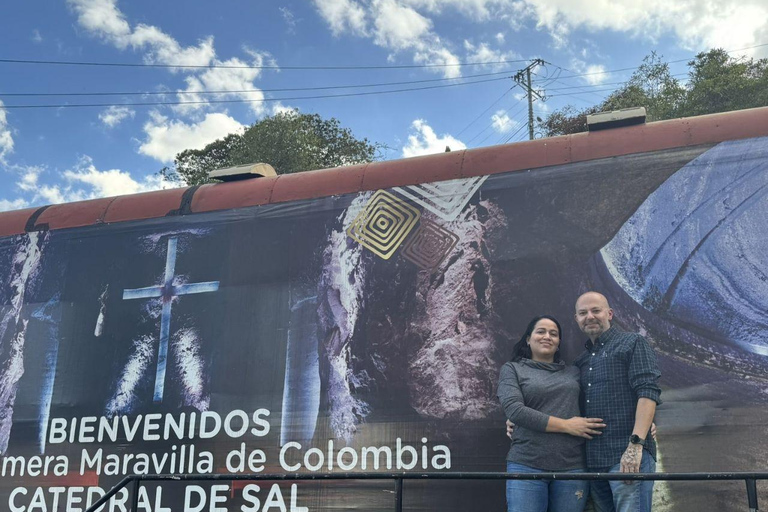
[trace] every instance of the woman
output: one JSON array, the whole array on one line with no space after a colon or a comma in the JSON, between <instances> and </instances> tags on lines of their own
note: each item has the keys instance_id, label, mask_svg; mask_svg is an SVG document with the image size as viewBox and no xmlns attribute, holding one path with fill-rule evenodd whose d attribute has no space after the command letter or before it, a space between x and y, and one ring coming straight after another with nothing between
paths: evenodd
<instances>
[{"instance_id":1,"label":"woman","mask_svg":"<svg viewBox=\"0 0 768 512\"><path fill-rule=\"evenodd\" d=\"M583 472L585 467L584 443L606 426L600 418L583 418L579 416L579 369L564 365L560 358L559 348L562 330L556 318L547 315L534 318L529 324L525 333L514 348L512 358L501 369L498 395L507 417L517 426L507 458L507 473ZM507 498L508 512L582 512L586 503L588 494L588 482L575 480L542 481L538 480L507 480Z\"/></svg>"}]
</instances>

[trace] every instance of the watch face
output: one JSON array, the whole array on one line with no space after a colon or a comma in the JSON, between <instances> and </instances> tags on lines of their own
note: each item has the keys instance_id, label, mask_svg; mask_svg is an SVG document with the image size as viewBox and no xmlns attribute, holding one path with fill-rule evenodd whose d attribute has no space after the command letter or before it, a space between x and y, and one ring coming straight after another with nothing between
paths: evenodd
<instances>
[{"instance_id":1,"label":"watch face","mask_svg":"<svg viewBox=\"0 0 768 512\"><path fill-rule=\"evenodd\" d=\"M639 437L638 435L632 434L630 438L630 442L633 444L644 444L644 440Z\"/></svg>"}]
</instances>

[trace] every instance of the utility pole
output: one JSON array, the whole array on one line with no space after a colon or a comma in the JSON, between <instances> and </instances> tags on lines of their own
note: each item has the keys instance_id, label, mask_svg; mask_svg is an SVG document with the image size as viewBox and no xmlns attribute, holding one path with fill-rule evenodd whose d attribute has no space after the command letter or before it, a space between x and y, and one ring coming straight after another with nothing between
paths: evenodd
<instances>
[{"instance_id":1,"label":"utility pole","mask_svg":"<svg viewBox=\"0 0 768 512\"><path fill-rule=\"evenodd\" d=\"M531 71L538 66L542 66L546 63L541 59L534 59L532 63L525 68L516 73L513 78L527 93L528 101L528 116L529 140L534 140L533 111L533 98L534 94L538 99L543 99L541 95L532 88L531 75Z\"/></svg>"}]
</instances>

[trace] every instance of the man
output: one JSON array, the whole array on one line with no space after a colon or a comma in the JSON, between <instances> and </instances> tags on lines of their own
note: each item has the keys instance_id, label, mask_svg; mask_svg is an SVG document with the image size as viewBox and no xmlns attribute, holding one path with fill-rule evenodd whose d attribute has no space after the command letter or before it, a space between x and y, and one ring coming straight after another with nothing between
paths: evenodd
<instances>
[{"instance_id":1,"label":"man","mask_svg":"<svg viewBox=\"0 0 768 512\"><path fill-rule=\"evenodd\" d=\"M604 295L588 291L577 299L575 317L579 328L590 338L586 343L586 351L579 356L574 363L580 370L583 395L583 410L585 417L601 417L607 425L602 434L587 442L587 467L590 472L616 472L631 473L655 471L656 445L649 433L661 392L657 383L660 375L654 352L646 339L638 334L625 332L612 325L613 311ZM592 481L591 492L597 512L651 511L653 481Z\"/></svg>"},{"instance_id":2,"label":"man","mask_svg":"<svg viewBox=\"0 0 768 512\"><path fill-rule=\"evenodd\" d=\"M661 392L657 384L660 374L654 353L647 340L639 334L625 332L612 325L613 313L605 296L596 292L587 292L578 298L575 309L575 319L582 332L587 335L586 350L575 360L574 365L579 368L583 395L582 411L587 418L600 418L607 425L602 434L586 442L587 468L589 472L618 473L655 472L656 445L649 433ZM650 512L652 503L653 481L591 481L590 492L597 512Z\"/></svg>"}]
</instances>

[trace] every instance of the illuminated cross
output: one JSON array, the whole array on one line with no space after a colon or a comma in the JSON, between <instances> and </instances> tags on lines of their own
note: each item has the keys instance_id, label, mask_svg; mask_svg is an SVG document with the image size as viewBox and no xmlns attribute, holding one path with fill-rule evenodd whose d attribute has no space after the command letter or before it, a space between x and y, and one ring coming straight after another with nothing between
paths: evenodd
<instances>
[{"instance_id":1,"label":"illuminated cross","mask_svg":"<svg viewBox=\"0 0 768 512\"><path fill-rule=\"evenodd\" d=\"M161 319L161 326L154 394L154 402L162 402L163 397L166 369L172 300L175 296L218 291L219 281L185 284L177 286L173 284L177 251L177 238L173 237L168 240L167 258L163 285L134 289L124 289L123 294L123 300L161 297L163 305Z\"/></svg>"}]
</instances>

